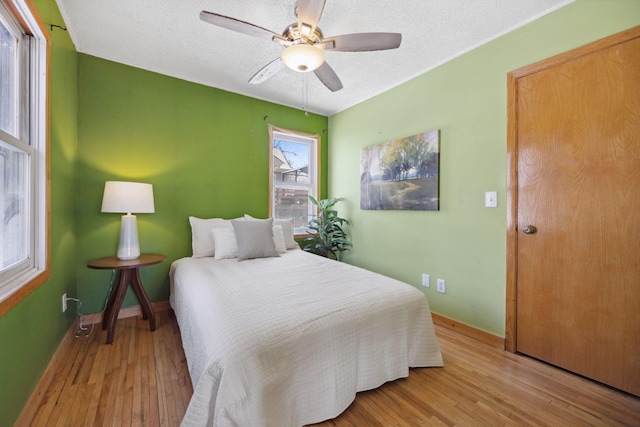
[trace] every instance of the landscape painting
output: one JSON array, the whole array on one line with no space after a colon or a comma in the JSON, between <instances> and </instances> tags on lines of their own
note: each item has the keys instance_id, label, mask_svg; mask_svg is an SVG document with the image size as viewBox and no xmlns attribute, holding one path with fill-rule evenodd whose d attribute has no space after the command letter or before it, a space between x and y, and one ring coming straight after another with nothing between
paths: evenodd
<instances>
[{"instance_id":1,"label":"landscape painting","mask_svg":"<svg viewBox=\"0 0 640 427\"><path fill-rule=\"evenodd\" d=\"M360 177L360 208L368 210L422 210L435 211L439 210L439 130L432 130L427 132L363 148L361 152Z\"/></svg>"}]
</instances>

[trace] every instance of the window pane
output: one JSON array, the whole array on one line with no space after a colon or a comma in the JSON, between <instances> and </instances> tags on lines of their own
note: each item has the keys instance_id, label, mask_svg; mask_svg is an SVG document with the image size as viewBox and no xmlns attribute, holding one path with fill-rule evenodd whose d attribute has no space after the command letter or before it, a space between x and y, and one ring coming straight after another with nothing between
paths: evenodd
<instances>
[{"instance_id":1,"label":"window pane","mask_svg":"<svg viewBox=\"0 0 640 427\"><path fill-rule=\"evenodd\" d=\"M16 93L17 85L16 80L18 63L17 56L17 46L18 40L9 30L5 23L0 18L0 129L12 135L17 137L17 122Z\"/></svg>"},{"instance_id":2,"label":"window pane","mask_svg":"<svg viewBox=\"0 0 640 427\"><path fill-rule=\"evenodd\" d=\"M273 163L274 183L288 183L307 184L310 182L309 177L309 144L293 142L275 139L273 151Z\"/></svg>"},{"instance_id":3,"label":"window pane","mask_svg":"<svg viewBox=\"0 0 640 427\"><path fill-rule=\"evenodd\" d=\"M276 186L274 201L275 213L274 217L280 219L293 219L294 223L294 229L306 227L309 219L308 213L309 211L309 202L308 198L309 192L308 188L289 188Z\"/></svg>"},{"instance_id":4,"label":"window pane","mask_svg":"<svg viewBox=\"0 0 640 427\"><path fill-rule=\"evenodd\" d=\"M28 255L28 225L29 221L27 205L28 197L27 179L28 175L28 155L1 141L0 143L0 201L0 272L26 259Z\"/></svg>"}]
</instances>

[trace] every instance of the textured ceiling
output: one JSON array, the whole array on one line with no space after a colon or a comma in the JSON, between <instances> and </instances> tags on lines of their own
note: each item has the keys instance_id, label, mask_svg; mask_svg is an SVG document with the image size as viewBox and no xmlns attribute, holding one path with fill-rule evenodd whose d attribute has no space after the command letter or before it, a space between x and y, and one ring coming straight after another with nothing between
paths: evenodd
<instances>
[{"instance_id":1,"label":"textured ceiling","mask_svg":"<svg viewBox=\"0 0 640 427\"><path fill-rule=\"evenodd\" d=\"M328 116L359 103L423 73L459 55L574 1L564 0L327 0L319 25L325 37L361 32L401 32L403 37L400 49L374 52L325 52L325 58L343 82L344 89L332 93L311 73L298 73L286 68L259 86L247 82L259 69L279 56L283 48L280 44L231 31L203 22L199 19L200 11L205 10L248 22L280 34L289 25L296 21L294 11L296 0L57 0L75 46L80 52L209 86L301 109L305 104L306 110Z\"/></svg>"}]
</instances>

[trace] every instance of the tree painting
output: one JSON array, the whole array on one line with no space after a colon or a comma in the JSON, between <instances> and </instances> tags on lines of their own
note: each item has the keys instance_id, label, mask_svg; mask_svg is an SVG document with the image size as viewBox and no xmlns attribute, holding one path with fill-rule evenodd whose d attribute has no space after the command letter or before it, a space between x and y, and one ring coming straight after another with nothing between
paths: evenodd
<instances>
[{"instance_id":1,"label":"tree painting","mask_svg":"<svg viewBox=\"0 0 640 427\"><path fill-rule=\"evenodd\" d=\"M360 208L370 210L439 210L439 130L433 130L424 133L386 142L382 144L362 148L360 169L361 175Z\"/></svg>"}]
</instances>

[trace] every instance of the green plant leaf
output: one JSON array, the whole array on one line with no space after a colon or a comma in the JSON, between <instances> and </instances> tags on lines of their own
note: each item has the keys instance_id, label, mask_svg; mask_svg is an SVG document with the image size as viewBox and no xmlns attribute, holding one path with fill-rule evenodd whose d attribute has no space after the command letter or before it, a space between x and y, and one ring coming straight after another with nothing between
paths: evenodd
<instances>
[{"instance_id":1,"label":"green plant leaf","mask_svg":"<svg viewBox=\"0 0 640 427\"><path fill-rule=\"evenodd\" d=\"M338 216L338 210L332 209L334 205L343 200L342 198L334 198L317 200L313 196L309 196L310 202L317 207L317 215L310 214L307 231L311 236L302 240L302 250L338 260L339 253L350 249L352 245L349 240L347 232L343 227L349 225L349 221Z\"/></svg>"}]
</instances>

